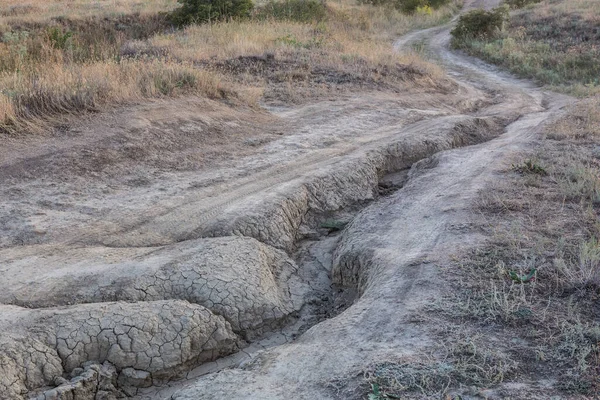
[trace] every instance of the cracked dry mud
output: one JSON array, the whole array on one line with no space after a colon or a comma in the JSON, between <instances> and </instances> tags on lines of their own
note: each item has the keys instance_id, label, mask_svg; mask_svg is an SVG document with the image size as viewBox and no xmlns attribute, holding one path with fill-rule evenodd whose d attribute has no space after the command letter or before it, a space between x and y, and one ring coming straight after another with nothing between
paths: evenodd
<instances>
[{"instance_id":1,"label":"cracked dry mud","mask_svg":"<svg viewBox=\"0 0 600 400\"><path fill-rule=\"evenodd\" d=\"M405 94L368 93L294 108L263 111L237 110L207 100L185 99L134 107L79 123L66 137L11 139L0 152L3 203L0 207L0 333L0 399L112 399L130 397L149 399L328 399L357 397L352 381L367 365L390 354L416 354L428 344L431 327L410 317L440 292L436 266L458 249L476 245L481 239L472 226L478 216L471 212L475 194L488 186L509 155L526 147L537 127L557 114L568 99L542 91L447 49L449 26L412 33L397 42L399 49L423 38L454 80L450 90L431 93L409 88ZM341 233L328 232L321 224L330 219L349 223ZM199 137L204 138L198 152L191 151ZM335 380L349 382L339 387L329 384Z\"/></svg>"}]
</instances>

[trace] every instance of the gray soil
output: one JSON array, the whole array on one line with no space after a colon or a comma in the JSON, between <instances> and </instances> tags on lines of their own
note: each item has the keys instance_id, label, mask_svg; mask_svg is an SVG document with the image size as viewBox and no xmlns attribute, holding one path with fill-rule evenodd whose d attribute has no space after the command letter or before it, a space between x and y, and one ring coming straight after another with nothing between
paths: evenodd
<instances>
[{"instance_id":1,"label":"gray soil","mask_svg":"<svg viewBox=\"0 0 600 400\"><path fill-rule=\"evenodd\" d=\"M367 366L392 354L418 357L431 341L435 325L413 318L439 295L443 285L436 267L460 250L475 247L482 241L472 203L514 154L528 147L537 128L556 115L571 99L542 91L479 62L448 50L448 26L413 33L397 41L399 51L423 40L454 81L451 91L425 91L417 86L399 94L380 91L338 97L303 106L252 110L199 99L185 99L157 102L88 118L53 136L10 139L0 150L0 275L0 399L110 399L126 397L145 399L361 399L360 376Z\"/></svg>"}]
</instances>

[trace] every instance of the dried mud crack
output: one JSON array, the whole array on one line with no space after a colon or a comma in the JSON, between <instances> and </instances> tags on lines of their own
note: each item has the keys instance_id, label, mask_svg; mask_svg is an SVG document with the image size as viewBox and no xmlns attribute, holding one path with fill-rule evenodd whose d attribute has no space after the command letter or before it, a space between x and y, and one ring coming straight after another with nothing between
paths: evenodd
<instances>
[{"instance_id":1,"label":"dried mud crack","mask_svg":"<svg viewBox=\"0 0 600 400\"><path fill-rule=\"evenodd\" d=\"M154 398L209 399L357 398L359 385L352 378L393 349L399 354L414 355L428 342L429 327L412 316L440 292L435 266L458 248L473 245L479 240L470 207L475 195L490 181L508 153L527 146L530 132L560 110L565 100L506 77L445 49L448 28L437 28L419 35L431 34L430 47L454 75L459 88L445 102L414 99L397 94L369 95L280 110L260 119L291 128L291 132L237 158L227 159L214 170L153 172L158 178L128 191L116 189L134 176L124 172L82 185L78 178L63 177L62 207L44 202L56 194L56 183L15 174L3 177L12 191L38 194L20 210L28 217L31 228L8 216L14 203L4 205L2 225L11 233L26 232L19 247L7 239L0 241L1 274L10 278L0 281L0 398L79 399ZM14 161L13 166L45 158L37 154L29 160ZM62 160L67 152L58 151L45 156ZM158 127L150 118L143 123L149 131ZM236 124L251 124L241 113ZM42 226L58 226L49 233Z\"/></svg>"}]
</instances>

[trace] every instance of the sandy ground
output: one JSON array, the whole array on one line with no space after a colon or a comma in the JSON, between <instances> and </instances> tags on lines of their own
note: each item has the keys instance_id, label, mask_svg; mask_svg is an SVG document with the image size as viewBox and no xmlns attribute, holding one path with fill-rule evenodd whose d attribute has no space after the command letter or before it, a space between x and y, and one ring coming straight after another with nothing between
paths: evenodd
<instances>
[{"instance_id":1,"label":"sandy ground","mask_svg":"<svg viewBox=\"0 0 600 400\"><path fill-rule=\"evenodd\" d=\"M393 94L378 92L355 94L291 108L241 109L201 99L181 99L134 107L80 121L57 136L12 139L0 149L1 168L0 245L1 359L0 398L69 398L74 392L86 399L132 396L147 399L347 399L363 397L357 378L370 363L393 355L417 357L430 341L433 327L412 317L441 292L436 266L460 249L476 246L482 237L473 227L478 216L472 212L475 195L492 182L513 153L527 148L535 131L571 99L545 92L472 59L448 51L449 26L412 33L396 42L400 51L421 40L457 83L450 92L424 92L420 87ZM344 230L328 228L332 220Z\"/></svg>"}]
</instances>

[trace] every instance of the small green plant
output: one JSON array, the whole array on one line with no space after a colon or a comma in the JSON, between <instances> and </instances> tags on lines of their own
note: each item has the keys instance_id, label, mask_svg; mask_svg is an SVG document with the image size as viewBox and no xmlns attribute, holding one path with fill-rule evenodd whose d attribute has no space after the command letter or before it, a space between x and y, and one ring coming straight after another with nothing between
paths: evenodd
<instances>
[{"instance_id":1,"label":"small green plant","mask_svg":"<svg viewBox=\"0 0 600 400\"><path fill-rule=\"evenodd\" d=\"M69 46L71 42L71 38L73 37L73 32L69 31L70 30L64 31L58 27L50 27L47 31L48 40L52 46L57 49L65 49Z\"/></svg>"},{"instance_id":2,"label":"small green plant","mask_svg":"<svg viewBox=\"0 0 600 400\"><path fill-rule=\"evenodd\" d=\"M516 172L523 174L532 174L543 175L541 176L547 175L547 171L544 167L540 165L538 161L531 159L529 159L518 165L514 164L512 165L512 169Z\"/></svg>"},{"instance_id":3,"label":"small green plant","mask_svg":"<svg viewBox=\"0 0 600 400\"><path fill-rule=\"evenodd\" d=\"M424 0L399 0L397 3L396 8L400 10L404 13L409 14L415 13L419 8L424 7L429 4Z\"/></svg>"},{"instance_id":4,"label":"small green plant","mask_svg":"<svg viewBox=\"0 0 600 400\"><path fill-rule=\"evenodd\" d=\"M229 19L236 19L249 17L254 7L252 0L177 0L182 5L171 13L171 20L178 25L185 25L193 23L197 23L214 22Z\"/></svg>"},{"instance_id":5,"label":"small green plant","mask_svg":"<svg viewBox=\"0 0 600 400\"><path fill-rule=\"evenodd\" d=\"M397 396L392 394L385 393L381 391L379 386L377 383L373 383L372 382L371 387L372 392L368 394L368 400L378 400L395 399L399 399L401 398Z\"/></svg>"},{"instance_id":6,"label":"small green plant","mask_svg":"<svg viewBox=\"0 0 600 400\"><path fill-rule=\"evenodd\" d=\"M488 11L481 9L473 10L461 16L451 33L455 46L457 40L461 40L479 38L490 38L495 36L499 32L503 30L505 22L508 20L509 10L507 4Z\"/></svg>"},{"instance_id":7,"label":"small green plant","mask_svg":"<svg viewBox=\"0 0 600 400\"><path fill-rule=\"evenodd\" d=\"M319 0L289 0L279 1L271 0L259 8L256 13L257 19L267 19L286 20L300 22L312 22L325 20L327 16L327 9L324 3Z\"/></svg>"},{"instance_id":8,"label":"small green plant","mask_svg":"<svg viewBox=\"0 0 600 400\"><path fill-rule=\"evenodd\" d=\"M418 14L427 15L431 15L432 13L432 9L430 5L425 5L417 7L416 12Z\"/></svg>"},{"instance_id":9,"label":"small green plant","mask_svg":"<svg viewBox=\"0 0 600 400\"><path fill-rule=\"evenodd\" d=\"M521 275L514 271L509 271L509 276L514 282L519 283L528 283L534 280L536 275L537 270L533 267L529 272L528 274L522 275Z\"/></svg>"}]
</instances>

